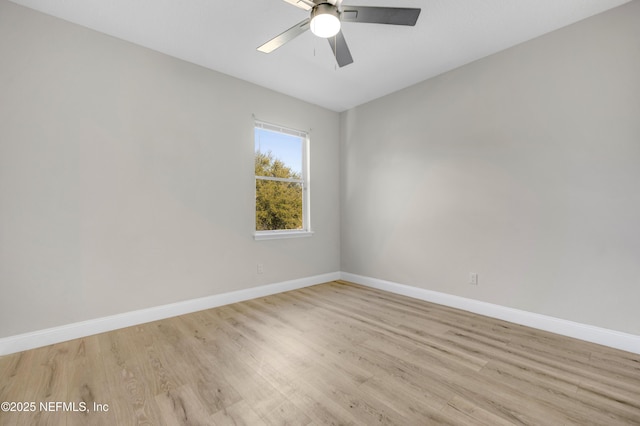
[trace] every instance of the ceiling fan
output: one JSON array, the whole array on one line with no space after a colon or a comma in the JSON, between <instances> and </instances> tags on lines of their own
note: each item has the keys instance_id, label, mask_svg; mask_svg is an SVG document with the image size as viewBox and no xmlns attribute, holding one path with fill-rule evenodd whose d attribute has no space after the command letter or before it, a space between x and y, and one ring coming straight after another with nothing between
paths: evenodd
<instances>
[{"instance_id":1,"label":"ceiling fan","mask_svg":"<svg viewBox=\"0 0 640 426\"><path fill-rule=\"evenodd\" d=\"M353 59L341 29L341 22L370 23L398 25L414 26L422 9L416 8L354 6L341 5L342 0L283 0L288 3L304 10L310 11L310 17L302 21L260 46L257 50L266 53L272 52L291 40L310 29L318 37L327 38L332 49L338 65L342 67L352 63Z\"/></svg>"}]
</instances>

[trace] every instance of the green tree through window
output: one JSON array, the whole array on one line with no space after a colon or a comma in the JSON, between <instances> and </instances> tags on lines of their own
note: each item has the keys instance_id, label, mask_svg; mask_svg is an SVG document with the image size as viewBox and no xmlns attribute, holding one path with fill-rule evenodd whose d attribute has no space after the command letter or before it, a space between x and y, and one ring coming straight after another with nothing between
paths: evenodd
<instances>
[{"instance_id":1,"label":"green tree through window","mask_svg":"<svg viewBox=\"0 0 640 426\"><path fill-rule=\"evenodd\" d=\"M257 232L306 230L305 214L305 173L304 160L306 135L279 132L272 128L266 128L262 125L256 125L255 139L256 219L255 228Z\"/></svg>"}]
</instances>

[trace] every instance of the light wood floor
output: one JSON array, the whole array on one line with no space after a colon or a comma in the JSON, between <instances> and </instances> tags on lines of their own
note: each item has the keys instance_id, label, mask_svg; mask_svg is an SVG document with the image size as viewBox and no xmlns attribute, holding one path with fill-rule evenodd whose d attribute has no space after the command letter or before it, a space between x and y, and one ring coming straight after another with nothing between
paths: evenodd
<instances>
[{"instance_id":1,"label":"light wood floor","mask_svg":"<svg viewBox=\"0 0 640 426\"><path fill-rule=\"evenodd\" d=\"M131 424L172 425L258 425L381 424L406 425L498 425L521 424L552 425L640 425L640 355L623 352L436 305L343 282L334 282L98 335L7 356L0 358L0 401L85 403L91 411L94 403L108 404L108 412L74 412L38 410L26 413L0 413L0 425L127 425Z\"/></svg>"}]
</instances>

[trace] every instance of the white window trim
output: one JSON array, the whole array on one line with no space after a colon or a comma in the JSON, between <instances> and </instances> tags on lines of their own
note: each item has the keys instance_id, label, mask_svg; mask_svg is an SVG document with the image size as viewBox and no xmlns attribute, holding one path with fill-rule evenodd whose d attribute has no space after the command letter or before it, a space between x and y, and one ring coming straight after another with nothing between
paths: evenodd
<instances>
[{"instance_id":1,"label":"white window trim","mask_svg":"<svg viewBox=\"0 0 640 426\"><path fill-rule=\"evenodd\" d=\"M283 239L292 238L311 237L314 233L313 231L297 230L274 230L272 231L256 231L254 235L254 239L258 241L260 240L264 240Z\"/></svg>"},{"instance_id":2,"label":"white window trim","mask_svg":"<svg viewBox=\"0 0 640 426\"><path fill-rule=\"evenodd\" d=\"M309 142L309 132L293 129L270 123L255 119L254 126L260 128L303 138L302 149L303 160L302 163L303 180L267 177L258 177L254 176L255 179L271 180L289 182L301 183L303 187L303 229L299 230L277 230L259 231L254 229L254 240L268 240L307 237L311 237L314 233L311 228L310 193L310 175ZM255 203L254 205L254 215L255 213Z\"/></svg>"}]
</instances>

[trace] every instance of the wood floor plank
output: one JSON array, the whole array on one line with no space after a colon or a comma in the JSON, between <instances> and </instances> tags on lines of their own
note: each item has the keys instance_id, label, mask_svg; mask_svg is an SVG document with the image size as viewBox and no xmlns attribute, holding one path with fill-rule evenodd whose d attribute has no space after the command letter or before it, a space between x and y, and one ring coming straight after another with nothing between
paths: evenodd
<instances>
[{"instance_id":1,"label":"wood floor plank","mask_svg":"<svg viewBox=\"0 0 640 426\"><path fill-rule=\"evenodd\" d=\"M208 420L213 416L210 411L196 395L191 386L181 386L156 395L154 398L157 404L160 416L164 424L179 425L202 425L204 426L212 423Z\"/></svg>"},{"instance_id":2,"label":"wood floor plank","mask_svg":"<svg viewBox=\"0 0 640 426\"><path fill-rule=\"evenodd\" d=\"M508 426L514 424L481 408L469 401L459 396L456 396L449 401L448 406L444 408L442 415L446 418L451 420L454 424L462 426L474 426L478 425L487 426Z\"/></svg>"},{"instance_id":3,"label":"wood floor plank","mask_svg":"<svg viewBox=\"0 0 640 426\"><path fill-rule=\"evenodd\" d=\"M110 412L117 424L133 423L145 425L161 424L160 412L155 400L151 384L151 379L144 376L144 370L136 356L136 352L144 349L138 342L146 340L141 337L146 330L145 326L137 326L99 335L99 342L106 380L104 385L109 389L112 400L104 402L110 406Z\"/></svg>"},{"instance_id":4,"label":"wood floor plank","mask_svg":"<svg viewBox=\"0 0 640 426\"><path fill-rule=\"evenodd\" d=\"M540 421L537 413L544 411L546 417L555 424L562 424L565 419L563 413L546 403L530 396L519 390L508 388L498 381L487 377L481 379L478 373L471 371L451 368L451 363L445 358L440 358L429 352L418 349L411 353L400 358L393 352L384 347L379 347L378 350L393 363L398 365L402 370L407 371L421 383L426 383L444 390L444 392L451 392L475 403L476 405L493 414L506 420L518 423L535 424Z\"/></svg>"},{"instance_id":5,"label":"wood floor plank","mask_svg":"<svg viewBox=\"0 0 640 426\"><path fill-rule=\"evenodd\" d=\"M342 281L337 281L181 316L0 357L0 401L62 402L88 405L89 411L39 409L31 412L0 412L0 425L108 425L117 424L164 425L377 425L640 425L640 355L629 353Z\"/></svg>"},{"instance_id":6,"label":"wood floor plank","mask_svg":"<svg viewBox=\"0 0 640 426\"><path fill-rule=\"evenodd\" d=\"M327 301L327 309L333 313L348 318L357 327L369 328L379 335L376 337L383 341L388 341L395 340L401 346L404 342L405 347L422 347L427 350L431 350L446 355L451 359L455 359L463 366L476 370L476 371L486 364L486 360L476 357L471 354L440 345L437 341L433 339L433 335L429 335L422 333L408 331L393 326L393 325L372 321L371 318L378 318L369 315L367 312L359 309L354 309L337 301L331 304ZM314 303L321 303L316 295Z\"/></svg>"},{"instance_id":7,"label":"wood floor plank","mask_svg":"<svg viewBox=\"0 0 640 426\"><path fill-rule=\"evenodd\" d=\"M71 356L69 372L67 376L68 384L68 392L65 401L82 403L86 404L87 411L67 413L67 425L90 425L115 424L116 418L113 410L109 410L108 403L114 399L111 394L111 389L104 385L107 379L106 372L102 363L102 356L97 336L91 336L86 338L78 339L70 342L70 352Z\"/></svg>"},{"instance_id":8,"label":"wood floor plank","mask_svg":"<svg viewBox=\"0 0 640 426\"><path fill-rule=\"evenodd\" d=\"M244 381L239 381L239 391L245 395L255 398L255 393L259 392L260 396L252 405L256 410L270 412L272 409L261 409L266 405L273 405L275 398L289 399L293 404L319 424L343 424L347 418L352 423L357 420L346 410L332 400L324 397L321 391L305 382L299 382L297 378L305 375L306 371L313 368L313 363L306 359L297 359L293 357L281 356L280 352L272 348L262 346L247 336L237 332L233 324L223 324L230 337L238 346L239 350L235 351L235 359L239 361L233 365L232 371L247 366L252 370L244 372ZM268 387L260 384L262 380L266 381Z\"/></svg>"},{"instance_id":9,"label":"wood floor plank","mask_svg":"<svg viewBox=\"0 0 640 426\"><path fill-rule=\"evenodd\" d=\"M292 425L290 426L298 425L303 426L311 424L313 420L296 407L290 400L286 400L272 410L260 417L269 425Z\"/></svg>"},{"instance_id":10,"label":"wood floor plank","mask_svg":"<svg viewBox=\"0 0 640 426\"><path fill-rule=\"evenodd\" d=\"M273 380L274 376L287 383L289 379L283 380L280 372L282 360L272 361L279 357L265 357L261 346L239 333L233 326L232 324L217 324L214 330L204 329L202 333L205 338L198 341L202 348L198 352L206 361L214 365L242 396L242 400L250 404L253 410L268 424L286 406L291 406L288 396L294 393L292 389L282 385L279 381ZM291 418L305 419L303 423L308 420L302 411L298 410L290 413ZM297 370L293 361L289 366L288 372L295 375L305 364L298 364ZM204 320L199 324L206 326L210 322L200 315L200 320ZM220 415L215 414L215 418L219 419ZM225 407L220 411L224 411L229 407Z\"/></svg>"},{"instance_id":11,"label":"wood floor plank","mask_svg":"<svg viewBox=\"0 0 640 426\"><path fill-rule=\"evenodd\" d=\"M491 363L481 373L504 384L505 388L510 388L516 390L523 390L530 398L539 400L562 412L566 423L582 425L589 424L608 424L614 419L619 423L625 423L627 414L616 412L617 410L611 410L606 416L598 410L593 409L591 404L587 403L584 398L580 398L577 390L557 387L552 383L540 382L538 378L527 371L523 372L508 365Z\"/></svg>"},{"instance_id":12,"label":"wood floor plank","mask_svg":"<svg viewBox=\"0 0 640 426\"><path fill-rule=\"evenodd\" d=\"M253 409L246 401L240 401L226 409L220 411L211 417L211 424L225 426L229 425L240 426L253 426L268 425Z\"/></svg>"},{"instance_id":13,"label":"wood floor plank","mask_svg":"<svg viewBox=\"0 0 640 426\"><path fill-rule=\"evenodd\" d=\"M400 402L396 402L395 406L400 406L400 413L410 413L412 417L418 417L432 421L434 412L442 408L453 394L447 394L444 398L441 393L434 392L430 389L420 390L420 384L412 384L410 378L404 377L400 371L397 378L388 374L394 371L392 364L383 364L377 354L377 350L363 347L360 343L377 337L372 333L361 332L356 335L362 337L354 340L351 336L356 334L353 327L341 331L340 323L333 322L329 327L314 331L313 340L327 343L323 350L318 350L318 354L326 354L327 350L338 356L345 363L351 365L359 365L369 371L376 376L359 386L380 399L385 400L392 395L404 394L405 398ZM316 324L327 316L320 310L319 317L310 319ZM305 341L305 345L313 348L314 344ZM411 346L407 351L414 350ZM410 387L411 391L405 391ZM379 377L385 378L381 381Z\"/></svg>"},{"instance_id":14,"label":"wood floor plank","mask_svg":"<svg viewBox=\"0 0 640 426\"><path fill-rule=\"evenodd\" d=\"M617 419L622 419L629 424L640 425L640 391L631 391L620 389L604 384L590 381L580 385L577 394L578 399L591 407L606 406L607 409L605 413L608 418Z\"/></svg>"},{"instance_id":15,"label":"wood floor plank","mask_svg":"<svg viewBox=\"0 0 640 426\"><path fill-rule=\"evenodd\" d=\"M640 380L640 360L631 356L631 354L626 355L624 354L600 350L592 350L589 363L596 368L598 368L605 372L609 372L615 374L616 377L631 378L634 380Z\"/></svg>"},{"instance_id":16,"label":"wood floor plank","mask_svg":"<svg viewBox=\"0 0 640 426\"><path fill-rule=\"evenodd\" d=\"M35 355L30 365L29 373L25 378L22 396L18 401L37 403L37 409L21 415L19 420L34 424L53 425L66 423L67 412L60 410L54 404L53 408L48 404L66 400L68 385L66 375L69 365L69 342L64 342L36 350ZM46 405L47 409L41 409L41 403Z\"/></svg>"}]
</instances>

